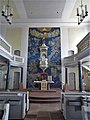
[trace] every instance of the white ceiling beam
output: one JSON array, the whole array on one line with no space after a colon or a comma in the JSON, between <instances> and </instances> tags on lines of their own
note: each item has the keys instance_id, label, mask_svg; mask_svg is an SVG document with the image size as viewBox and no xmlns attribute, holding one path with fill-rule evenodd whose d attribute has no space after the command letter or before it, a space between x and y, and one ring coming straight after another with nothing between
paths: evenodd
<instances>
[{"instance_id":1,"label":"white ceiling beam","mask_svg":"<svg viewBox=\"0 0 90 120\"><path fill-rule=\"evenodd\" d=\"M57 19L15 19L14 18L13 23L28 23L26 24L31 23L70 23L68 24L73 23L77 23L77 17L75 20L74 18L68 19L70 18L66 19L62 18L64 19L55 18ZM86 20L81 23L83 23L90 24L90 23L89 19Z\"/></svg>"},{"instance_id":2,"label":"white ceiling beam","mask_svg":"<svg viewBox=\"0 0 90 120\"><path fill-rule=\"evenodd\" d=\"M66 0L66 2L62 15L62 19L65 18L63 19L69 18L72 12L74 7L77 0Z\"/></svg>"},{"instance_id":3,"label":"white ceiling beam","mask_svg":"<svg viewBox=\"0 0 90 120\"><path fill-rule=\"evenodd\" d=\"M43 22L34 22L36 21L32 22L31 21L27 22L14 22L14 24L11 24L13 25L9 27L63 27L61 26L66 27L80 27L78 28L82 27L80 28L84 27L83 28L87 27L87 23L83 23L80 25L76 24L78 23L74 23L70 22L72 23L68 22L70 23L66 22L67 23L63 22L46 22L48 23L41 21ZM6 27L6 23L3 23L3 27L5 25Z\"/></svg>"},{"instance_id":4,"label":"white ceiling beam","mask_svg":"<svg viewBox=\"0 0 90 120\"><path fill-rule=\"evenodd\" d=\"M17 0L13 0L14 3L16 7L17 11L19 14L20 18L27 18L27 15L25 9L24 4L22 0L18 0L17 2Z\"/></svg>"}]
</instances>

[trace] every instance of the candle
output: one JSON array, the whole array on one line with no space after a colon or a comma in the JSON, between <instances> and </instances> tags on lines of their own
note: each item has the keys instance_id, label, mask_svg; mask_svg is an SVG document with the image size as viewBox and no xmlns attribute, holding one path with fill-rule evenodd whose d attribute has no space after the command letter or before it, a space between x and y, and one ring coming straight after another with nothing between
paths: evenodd
<instances>
[{"instance_id":1,"label":"candle","mask_svg":"<svg viewBox=\"0 0 90 120\"><path fill-rule=\"evenodd\" d=\"M78 26L80 24L79 17L78 18Z\"/></svg>"},{"instance_id":2,"label":"candle","mask_svg":"<svg viewBox=\"0 0 90 120\"><path fill-rule=\"evenodd\" d=\"M48 80L51 81L52 81L52 76L48 76Z\"/></svg>"},{"instance_id":3,"label":"candle","mask_svg":"<svg viewBox=\"0 0 90 120\"><path fill-rule=\"evenodd\" d=\"M5 13L6 7L4 4L2 12Z\"/></svg>"},{"instance_id":4,"label":"candle","mask_svg":"<svg viewBox=\"0 0 90 120\"><path fill-rule=\"evenodd\" d=\"M85 5L85 16L88 16L87 5Z\"/></svg>"},{"instance_id":5,"label":"candle","mask_svg":"<svg viewBox=\"0 0 90 120\"><path fill-rule=\"evenodd\" d=\"M85 5L85 12L87 12L87 5Z\"/></svg>"},{"instance_id":6,"label":"candle","mask_svg":"<svg viewBox=\"0 0 90 120\"><path fill-rule=\"evenodd\" d=\"M77 16L79 16L79 9L77 7Z\"/></svg>"},{"instance_id":7,"label":"candle","mask_svg":"<svg viewBox=\"0 0 90 120\"><path fill-rule=\"evenodd\" d=\"M10 8L10 16L13 16L13 8Z\"/></svg>"},{"instance_id":8,"label":"candle","mask_svg":"<svg viewBox=\"0 0 90 120\"><path fill-rule=\"evenodd\" d=\"M82 10L82 16L84 19L84 10Z\"/></svg>"}]
</instances>

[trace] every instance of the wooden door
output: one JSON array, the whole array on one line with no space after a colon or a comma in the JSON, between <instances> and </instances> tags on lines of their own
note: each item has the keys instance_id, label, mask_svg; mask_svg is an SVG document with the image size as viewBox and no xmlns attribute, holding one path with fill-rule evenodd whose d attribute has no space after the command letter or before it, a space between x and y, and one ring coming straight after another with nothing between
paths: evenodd
<instances>
[{"instance_id":1,"label":"wooden door","mask_svg":"<svg viewBox=\"0 0 90 120\"><path fill-rule=\"evenodd\" d=\"M76 73L73 72L69 73L69 90L75 90L76 89L75 78L75 74Z\"/></svg>"},{"instance_id":2,"label":"wooden door","mask_svg":"<svg viewBox=\"0 0 90 120\"><path fill-rule=\"evenodd\" d=\"M20 72L14 72L14 78L13 89L19 89L19 82L20 76Z\"/></svg>"}]
</instances>

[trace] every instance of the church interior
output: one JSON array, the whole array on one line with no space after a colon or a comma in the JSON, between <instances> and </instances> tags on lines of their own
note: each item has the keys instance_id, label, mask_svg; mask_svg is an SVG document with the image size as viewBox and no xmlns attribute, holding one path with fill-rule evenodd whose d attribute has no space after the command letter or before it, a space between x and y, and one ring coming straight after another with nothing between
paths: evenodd
<instances>
[{"instance_id":1,"label":"church interior","mask_svg":"<svg viewBox=\"0 0 90 120\"><path fill-rule=\"evenodd\" d=\"M0 119L3 120L90 120L90 0L0 0Z\"/></svg>"}]
</instances>

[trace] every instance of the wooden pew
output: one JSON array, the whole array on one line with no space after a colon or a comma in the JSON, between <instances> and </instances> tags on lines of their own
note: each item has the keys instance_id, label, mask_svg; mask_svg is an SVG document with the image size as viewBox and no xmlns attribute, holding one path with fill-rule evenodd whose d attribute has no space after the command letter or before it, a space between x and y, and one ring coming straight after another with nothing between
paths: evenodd
<instances>
[{"instance_id":1,"label":"wooden pew","mask_svg":"<svg viewBox=\"0 0 90 120\"><path fill-rule=\"evenodd\" d=\"M27 101L26 94L23 92L0 92L0 103L3 103L8 101L10 105L9 119L24 119L24 118L26 114L27 108L26 99Z\"/></svg>"},{"instance_id":2,"label":"wooden pew","mask_svg":"<svg viewBox=\"0 0 90 120\"><path fill-rule=\"evenodd\" d=\"M10 104L8 103L4 104L0 104L0 120L8 120L9 116L9 112Z\"/></svg>"}]
</instances>

